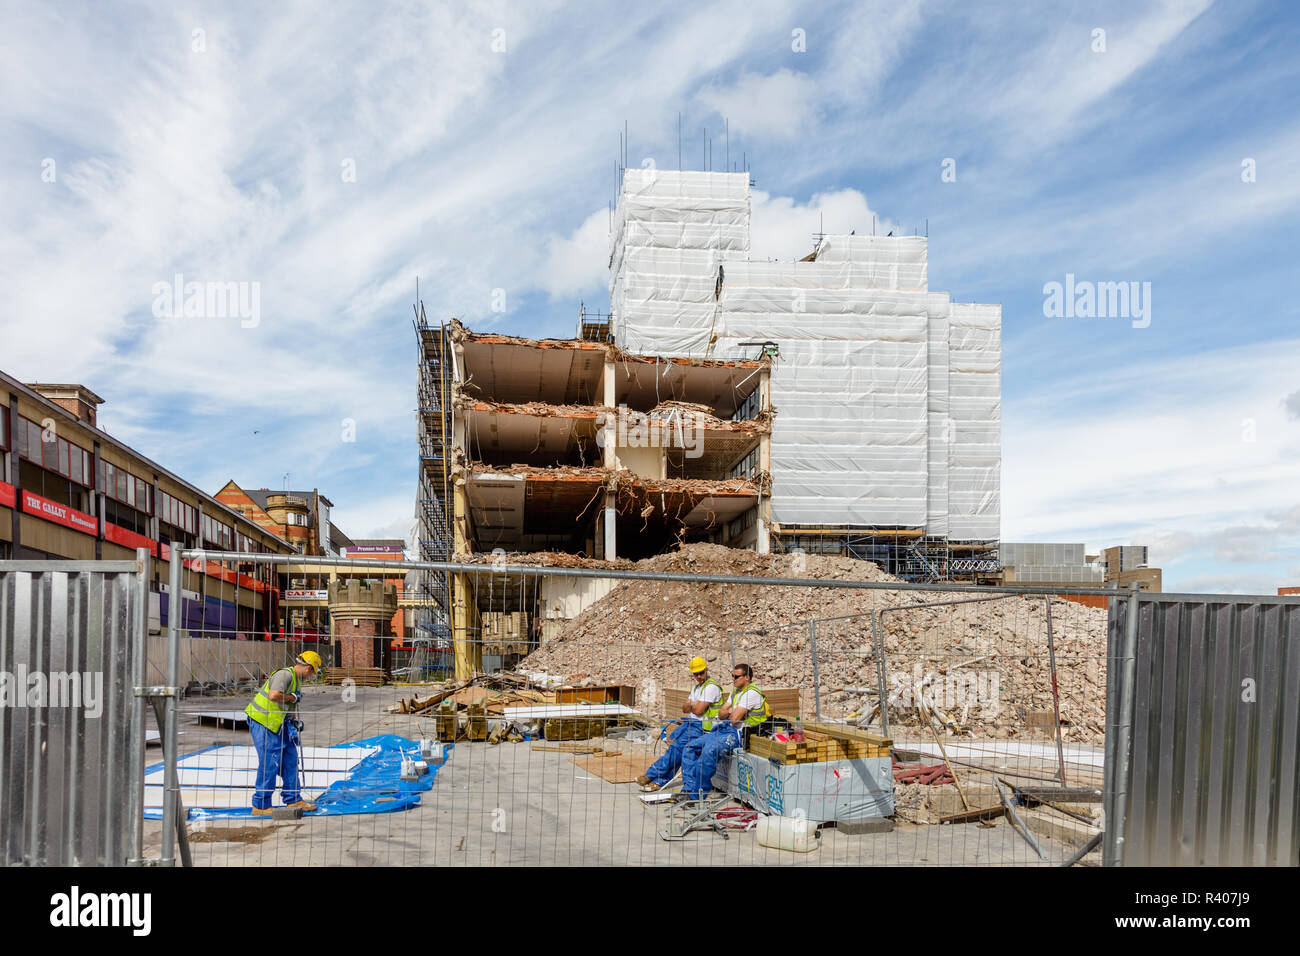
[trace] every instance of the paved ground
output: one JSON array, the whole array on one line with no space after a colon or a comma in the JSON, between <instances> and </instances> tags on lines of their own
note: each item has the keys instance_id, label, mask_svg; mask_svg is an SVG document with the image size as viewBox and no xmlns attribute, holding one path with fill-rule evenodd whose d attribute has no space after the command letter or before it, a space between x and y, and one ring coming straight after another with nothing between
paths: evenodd
<instances>
[{"instance_id":1,"label":"paved ground","mask_svg":"<svg viewBox=\"0 0 1300 956\"><path fill-rule=\"evenodd\" d=\"M217 821L190 825L194 861L200 865L487 865L584 865L588 866L768 863L810 865L1039 865L1038 856L1010 825L919 826L901 823L890 833L850 835L823 827L819 850L804 855L760 847L752 833L694 834L680 843L659 838L668 810L640 803L635 784L611 784L574 766L568 754L532 751L528 744L459 743L417 808L391 813L319 818L290 823ZM432 724L424 718L384 714L383 709L399 696L411 696L408 688L359 689L356 703L342 701L337 688L310 688L304 702L305 744L328 745L386 732L416 738ZM217 730L182 719L181 753L192 752L214 743L248 743L247 731ZM241 709L244 699L213 698L184 700L182 711ZM1072 855L1071 848L1040 837L1051 864ZM154 855L159 844L160 824L146 822L146 855Z\"/></svg>"}]
</instances>

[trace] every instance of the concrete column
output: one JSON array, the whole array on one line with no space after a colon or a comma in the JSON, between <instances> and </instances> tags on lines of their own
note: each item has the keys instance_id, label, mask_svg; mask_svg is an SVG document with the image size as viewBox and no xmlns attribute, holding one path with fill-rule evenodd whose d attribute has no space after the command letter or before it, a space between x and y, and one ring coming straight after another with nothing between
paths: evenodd
<instances>
[{"instance_id":1,"label":"concrete column","mask_svg":"<svg viewBox=\"0 0 1300 956\"><path fill-rule=\"evenodd\" d=\"M617 555L616 530L616 512L615 491L605 491L604 526L604 559L608 561L616 560Z\"/></svg>"},{"instance_id":2,"label":"concrete column","mask_svg":"<svg viewBox=\"0 0 1300 956\"><path fill-rule=\"evenodd\" d=\"M481 623L469 576L462 574L453 574L453 594L452 633L455 667L455 679L460 680L469 678L482 669L482 652Z\"/></svg>"},{"instance_id":3,"label":"concrete column","mask_svg":"<svg viewBox=\"0 0 1300 956\"><path fill-rule=\"evenodd\" d=\"M607 354L602 377L602 392L601 403L608 409L615 409L616 394L615 385L615 371L616 367L612 357ZM609 470L617 470L618 466L616 447L617 422L607 422L606 438L603 449L603 467Z\"/></svg>"}]
</instances>

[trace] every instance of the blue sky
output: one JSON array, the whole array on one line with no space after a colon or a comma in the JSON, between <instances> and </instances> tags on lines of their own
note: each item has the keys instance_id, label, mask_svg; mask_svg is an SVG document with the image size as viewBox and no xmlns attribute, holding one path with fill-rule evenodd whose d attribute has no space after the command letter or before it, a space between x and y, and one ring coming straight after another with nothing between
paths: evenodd
<instances>
[{"instance_id":1,"label":"blue sky","mask_svg":"<svg viewBox=\"0 0 1300 956\"><path fill-rule=\"evenodd\" d=\"M684 115L685 166L699 168L701 128L713 135L714 168L723 168L723 117L730 121L732 157L747 156L755 182L752 254L784 258L805 252L822 216L827 231L930 228L930 288L1004 306L1003 539L1150 544L1168 589L1264 591L1300 582L1300 332L1293 288L1300 237L1300 16L1289 3L983 4L929 2L681 5L437 4L188 4L46 5L5 2L0 123L0 283L0 368L29 380L82 381L106 398L100 422L113 434L213 492L231 477L246 485L318 487L336 502L336 523L353 536L407 535L413 522L415 354L410 318L416 275L429 314L526 335L572 335L579 301L607 309L607 214L622 124L629 123L629 163L676 166L678 111ZM1151 325L1135 329L1127 318L1045 318L1043 286L1069 274L1091 281L1151 283ZM153 287L179 273L193 281L259 283L260 319L156 317ZM494 289L505 290L506 312L492 312Z\"/></svg>"}]
</instances>

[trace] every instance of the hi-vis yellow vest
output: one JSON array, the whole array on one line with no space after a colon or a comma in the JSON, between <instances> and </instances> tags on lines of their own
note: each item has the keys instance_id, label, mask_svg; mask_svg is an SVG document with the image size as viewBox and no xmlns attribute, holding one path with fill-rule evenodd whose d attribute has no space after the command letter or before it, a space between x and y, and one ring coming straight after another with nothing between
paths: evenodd
<instances>
[{"instance_id":1,"label":"hi-vis yellow vest","mask_svg":"<svg viewBox=\"0 0 1300 956\"><path fill-rule=\"evenodd\" d=\"M718 701L712 704L705 710L701 716L702 730L706 732L710 731L722 705L722 688L716 681L711 678L707 678L700 686L701 690L710 685L718 687L720 693Z\"/></svg>"},{"instance_id":2,"label":"hi-vis yellow vest","mask_svg":"<svg viewBox=\"0 0 1300 956\"><path fill-rule=\"evenodd\" d=\"M765 697L759 689L751 683L741 690L732 690L728 702L733 709L736 705L736 700L751 690L758 694L762 700L759 707L746 711L743 723L747 726L756 726L770 718L770 711Z\"/></svg>"},{"instance_id":3,"label":"hi-vis yellow vest","mask_svg":"<svg viewBox=\"0 0 1300 956\"><path fill-rule=\"evenodd\" d=\"M273 734L278 734L288 711L269 697L272 674L264 683L252 702L246 707L245 712L250 720L254 720L265 727ZM299 688L298 674L290 668L291 678L289 693L296 694Z\"/></svg>"}]
</instances>

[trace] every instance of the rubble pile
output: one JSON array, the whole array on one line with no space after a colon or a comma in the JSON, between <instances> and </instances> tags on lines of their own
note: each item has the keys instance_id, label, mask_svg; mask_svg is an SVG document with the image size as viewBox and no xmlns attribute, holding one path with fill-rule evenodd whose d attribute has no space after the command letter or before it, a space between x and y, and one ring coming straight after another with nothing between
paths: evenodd
<instances>
[{"instance_id":1,"label":"rubble pile","mask_svg":"<svg viewBox=\"0 0 1300 956\"><path fill-rule=\"evenodd\" d=\"M880 616L891 732L923 728L919 706L933 711L950 733L999 738L1053 740L1055 724L1044 596L1010 595L947 607L917 606L983 596L968 593L815 587L817 580L901 583L872 563L843 557L795 554L765 555L708 544L693 544L634 564L641 571L808 579L809 587L625 580L562 627L557 636L525 659L523 668L558 675L576 683L629 684L648 697L660 697L662 688L690 686L685 662L697 653L709 660L711 672L727 686L731 661L751 663L759 686L802 688L803 713L811 715L817 687L823 716L866 715L878 706L876 656L873 649L872 610L891 609ZM1103 739L1107 611L1053 597L1051 607L1063 739L1094 742ZM815 683L810 639L816 634L818 679Z\"/></svg>"}]
</instances>

